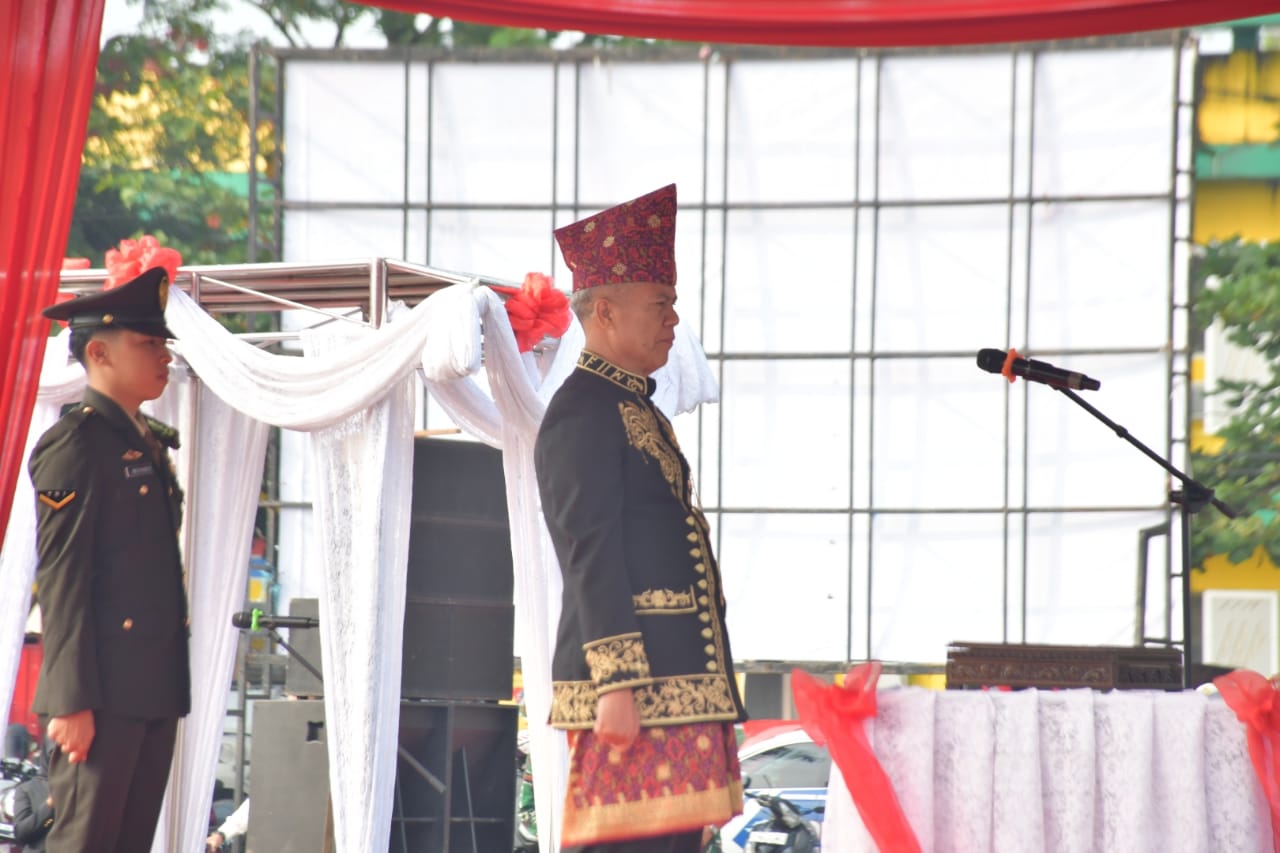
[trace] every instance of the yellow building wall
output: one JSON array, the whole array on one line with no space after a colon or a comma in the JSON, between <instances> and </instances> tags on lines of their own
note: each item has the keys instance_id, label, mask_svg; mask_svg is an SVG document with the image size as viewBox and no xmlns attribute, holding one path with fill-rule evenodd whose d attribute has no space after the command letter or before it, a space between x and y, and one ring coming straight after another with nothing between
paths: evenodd
<instances>
[{"instance_id":1,"label":"yellow building wall","mask_svg":"<svg viewBox=\"0 0 1280 853\"><path fill-rule=\"evenodd\" d=\"M1256 181L1200 181L1196 182L1193 221L1193 241L1201 246L1215 240L1226 240L1237 236L1249 241L1280 240L1280 185Z\"/></svg>"},{"instance_id":2,"label":"yellow building wall","mask_svg":"<svg viewBox=\"0 0 1280 853\"><path fill-rule=\"evenodd\" d=\"M1280 123L1280 54L1238 51L1222 57L1199 57L1200 87L1197 109L1197 125L1201 141L1212 145L1258 143L1270 142L1277 138L1277 127Z\"/></svg>"}]
</instances>

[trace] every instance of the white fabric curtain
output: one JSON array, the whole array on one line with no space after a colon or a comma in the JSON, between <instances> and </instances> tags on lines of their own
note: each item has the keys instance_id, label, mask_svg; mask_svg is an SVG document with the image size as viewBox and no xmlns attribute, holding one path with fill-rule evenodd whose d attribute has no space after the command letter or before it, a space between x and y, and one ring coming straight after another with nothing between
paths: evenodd
<instances>
[{"instance_id":1,"label":"white fabric curtain","mask_svg":"<svg viewBox=\"0 0 1280 853\"><path fill-rule=\"evenodd\" d=\"M231 625L231 614L243 605L254 521L260 494L268 430L267 425L244 415L187 375L185 366L173 372L181 376L152 407L154 416L179 428L184 441L175 461L181 483L190 484L186 491L184 564L187 572L191 622L190 649L192 712L182 723L162 821L153 844L153 853L199 850L207 833L208 816L226 714L228 691L240 631Z\"/></svg>"},{"instance_id":2,"label":"white fabric curtain","mask_svg":"<svg viewBox=\"0 0 1280 853\"><path fill-rule=\"evenodd\" d=\"M560 573L541 518L532 458L533 443L548 399L573 368L583 336L576 321L559 343L540 356L519 353L500 298L486 288L458 284L438 292L412 309L394 309L385 327L307 339L305 358L269 354L235 338L180 290L172 289L166 315L184 359L199 379L194 396L181 372L152 410L190 438L175 462L188 489L192 552L187 557L192 615L193 713L183 725L175 771L155 849L195 849L205 829L236 636L229 621L243 594L267 425L311 432L326 588L321 602L335 843L340 850L384 850L388 845L398 738L399 693L412 467L412 380L420 367L432 392L468 433L504 451L514 564L517 625L533 739L539 818L545 849L554 851L567 762L563 737L544 726L550 707L550 661L560 606ZM671 416L717 398L717 388L697 339L678 326L676 344L658 379L657 404ZM0 581L29 590L34 568L34 496L23 478L0 561ZM78 399L85 378L79 365L66 366L66 343L50 345L29 444L56 419L59 405ZM0 604L0 673L11 691L27 604L17 596ZM483 366L492 396L474 381Z\"/></svg>"},{"instance_id":3,"label":"white fabric curtain","mask_svg":"<svg viewBox=\"0 0 1280 853\"><path fill-rule=\"evenodd\" d=\"M397 761L408 546L412 498L413 444L413 377L407 374L392 385L377 404L313 434L311 445L317 492L314 499L325 581L320 613L326 720L342 723L327 726L331 797L338 850L384 850L388 844ZM303 347L307 355L340 350L345 342L331 335L305 334Z\"/></svg>"},{"instance_id":4,"label":"white fabric curtain","mask_svg":"<svg viewBox=\"0 0 1280 853\"><path fill-rule=\"evenodd\" d=\"M1272 849L1268 807L1252 768L1242 725L1222 700L1198 694L1137 691L937 691L905 687L878 693L878 715L866 723L867 734L925 853L980 853L1127 851L1157 853L1261 853ZM823 830L823 847L846 853L873 853L876 849L857 813L842 776L833 765Z\"/></svg>"},{"instance_id":5,"label":"white fabric curtain","mask_svg":"<svg viewBox=\"0 0 1280 853\"><path fill-rule=\"evenodd\" d=\"M35 494L25 466L18 477L11 511L0 555L0 588L15 592L0 599L0 668L0 695L6 709L11 705L34 578L36 563ZM62 406L80 399L86 381L83 367L69 358L70 331L65 331L47 344L34 408L24 450L24 460L28 460L37 440L58 418Z\"/></svg>"}]
</instances>

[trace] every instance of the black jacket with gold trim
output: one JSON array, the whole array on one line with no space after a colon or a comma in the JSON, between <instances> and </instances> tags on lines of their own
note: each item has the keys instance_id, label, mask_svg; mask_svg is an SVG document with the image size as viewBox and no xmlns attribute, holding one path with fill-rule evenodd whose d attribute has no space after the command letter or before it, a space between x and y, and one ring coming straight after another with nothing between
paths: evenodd
<instances>
[{"instance_id":1,"label":"black jacket with gold trim","mask_svg":"<svg viewBox=\"0 0 1280 853\"><path fill-rule=\"evenodd\" d=\"M746 717L735 679L725 620L725 601L705 517L693 498L690 471L668 419L652 404L653 380L625 371L586 350L549 404L536 442L535 463L543 511L564 579L563 602L553 663L552 725L564 729L590 728L594 724L598 694L627 687L634 691L643 726L706 721L736 721Z\"/></svg>"},{"instance_id":2,"label":"black jacket with gold trim","mask_svg":"<svg viewBox=\"0 0 1280 853\"><path fill-rule=\"evenodd\" d=\"M37 498L37 595L42 611L43 661L32 709L41 715L58 716L86 709L101 710L124 716L154 719L184 716L190 709L187 607L178 537L183 497L163 445L177 446L176 432L154 421L148 424L157 443L147 440L133 419L108 397L90 388L82 400L39 438L28 465Z\"/></svg>"}]
</instances>

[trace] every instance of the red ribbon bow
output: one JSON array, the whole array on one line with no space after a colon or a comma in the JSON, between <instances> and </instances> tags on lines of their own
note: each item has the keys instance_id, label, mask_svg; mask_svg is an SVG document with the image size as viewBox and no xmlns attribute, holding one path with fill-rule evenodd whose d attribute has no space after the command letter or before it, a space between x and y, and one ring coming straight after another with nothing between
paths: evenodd
<instances>
[{"instance_id":1,"label":"red ribbon bow","mask_svg":"<svg viewBox=\"0 0 1280 853\"><path fill-rule=\"evenodd\" d=\"M506 300L505 306L520 352L528 352L545 337L560 338L568 328L570 323L568 296L554 287L551 279L543 274L531 272L526 275L522 287Z\"/></svg>"},{"instance_id":2,"label":"red ribbon bow","mask_svg":"<svg viewBox=\"0 0 1280 853\"><path fill-rule=\"evenodd\" d=\"M870 746L864 727L864 720L876 716L876 685L882 669L880 662L873 661L850 668L842 686L828 685L798 669L792 669L792 690L797 712L805 730L818 745L827 745L838 767L865 826L879 850L897 853L917 853L921 850L917 837L905 816L889 779Z\"/></svg>"},{"instance_id":3,"label":"red ribbon bow","mask_svg":"<svg viewBox=\"0 0 1280 853\"><path fill-rule=\"evenodd\" d=\"M182 261L180 253L174 249L162 247L153 235L144 235L137 240L125 239L120 241L118 249L109 249L105 254L105 264L108 274L103 286L104 290L126 283L151 268L164 267L171 282L176 276L177 269Z\"/></svg>"},{"instance_id":4,"label":"red ribbon bow","mask_svg":"<svg viewBox=\"0 0 1280 853\"><path fill-rule=\"evenodd\" d=\"M1277 758L1280 751L1280 696L1276 684L1256 672L1241 669L1216 677L1213 681L1223 699L1245 726L1251 761L1260 784L1266 795L1270 810L1273 836L1273 850L1280 852L1280 770L1277 766Z\"/></svg>"}]
</instances>

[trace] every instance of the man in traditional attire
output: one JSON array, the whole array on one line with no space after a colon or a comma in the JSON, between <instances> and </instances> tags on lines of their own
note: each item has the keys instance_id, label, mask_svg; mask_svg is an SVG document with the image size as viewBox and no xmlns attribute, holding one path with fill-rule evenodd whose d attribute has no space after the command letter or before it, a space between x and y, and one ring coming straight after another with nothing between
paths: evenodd
<instances>
[{"instance_id":1,"label":"man in traditional attire","mask_svg":"<svg viewBox=\"0 0 1280 853\"><path fill-rule=\"evenodd\" d=\"M723 823L742 810L742 789L733 724L746 717L735 679L725 620L725 600L705 518L696 500L689 469L668 419L652 404L653 372L666 363L677 325L674 247L676 188L673 184L555 231L555 236L573 276L572 305L585 330L585 346L576 368L550 402L536 442L535 462L544 515L563 572L564 594L553 664L552 726L568 730L571 761L561 844L578 853L697 853L705 826Z\"/></svg>"}]
</instances>

